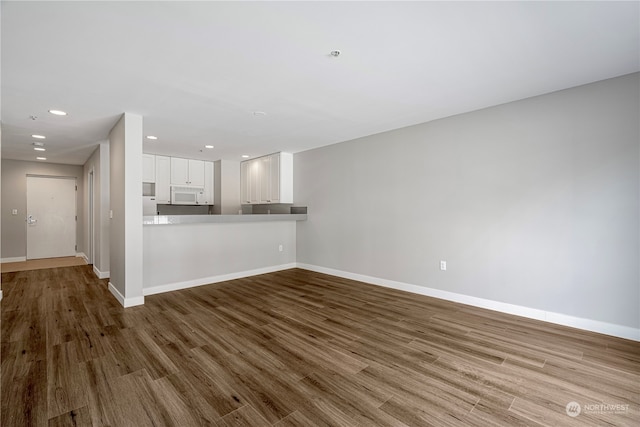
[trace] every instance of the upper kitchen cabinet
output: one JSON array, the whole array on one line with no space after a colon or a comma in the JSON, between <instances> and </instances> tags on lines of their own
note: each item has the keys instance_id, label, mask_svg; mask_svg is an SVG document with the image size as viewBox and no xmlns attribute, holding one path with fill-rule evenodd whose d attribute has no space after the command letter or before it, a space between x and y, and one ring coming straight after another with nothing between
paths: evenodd
<instances>
[{"instance_id":1,"label":"upper kitchen cabinet","mask_svg":"<svg viewBox=\"0 0 640 427\"><path fill-rule=\"evenodd\" d=\"M210 205L214 205L214 162L204 161L204 187L203 200L199 200L200 204Z\"/></svg>"},{"instance_id":2,"label":"upper kitchen cabinet","mask_svg":"<svg viewBox=\"0 0 640 427\"><path fill-rule=\"evenodd\" d=\"M204 187L205 183L205 168L204 161L171 157L171 185L182 186L189 186Z\"/></svg>"},{"instance_id":3,"label":"upper kitchen cabinet","mask_svg":"<svg viewBox=\"0 0 640 427\"><path fill-rule=\"evenodd\" d=\"M202 189L198 193L196 204L209 205L214 205L214 162L191 159L177 158L166 156L143 154L143 158L154 158L153 168L154 172L154 177L149 176L144 178L144 182L155 182L155 197L158 204L172 204L171 199L171 186L188 187L197 187ZM151 173L146 170L145 173Z\"/></svg>"},{"instance_id":4,"label":"upper kitchen cabinet","mask_svg":"<svg viewBox=\"0 0 640 427\"><path fill-rule=\"evenodd\" d=\"M260 180L262 172L261 166L262 166L261 162L257 161L259 159L255 159L250 161L241 162L241 204L260 204Z\"/></svg>"},{"instance_id":5,"label":"upper kitchen cabinet","mask_svg":"<svg viewBox=\"0 0 640 427\"><path fill-rule=\"evenodd\" d=\"M155 183L156 181L155 156L150 154L142 154L142 181L149 183Z\"/></svg>"},{"instance_id":6,"label":"upper kitchen cabinet","mask_svg":"<svg viewBox=\"0 0 640 427\"><path fill-rule=\"evenodd\" d=\"M156 186L156 200L157 204L170 204L171 168L171 161L170 157L162 156L155 156Z\"/></svg>"},{"instance_id":7,"label":"upper kitchen cabinet","mask_svg":"<svg viewBox=\"0 0 640 427\"><path fill-rule=\"evenodd\" d=\"M243 204L260 204L293 203L293 155L289 153L277 153L246 161L241 163L241 199Z\"/></svg>"}]
</instances>

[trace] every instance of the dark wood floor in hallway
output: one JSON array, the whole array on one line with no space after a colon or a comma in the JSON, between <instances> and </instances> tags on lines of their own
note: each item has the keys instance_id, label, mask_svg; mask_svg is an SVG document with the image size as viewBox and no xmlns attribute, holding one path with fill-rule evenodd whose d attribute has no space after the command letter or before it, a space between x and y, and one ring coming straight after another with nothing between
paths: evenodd
<instances>
[{"instance_id":1,"label":"dark wood floor in hallway","mask_svg":"<svg viewBox=\"0 0 640 427\"><path fill-rule=\"evenodd\" d=\"M1 426L21 426L366 426L639 426L640 422L640 343L581 331L297 269L146 297L144 306L123 309L108 292L106 281L95 279L89 265L2 274Z\"/></svg>"}]
</instances>

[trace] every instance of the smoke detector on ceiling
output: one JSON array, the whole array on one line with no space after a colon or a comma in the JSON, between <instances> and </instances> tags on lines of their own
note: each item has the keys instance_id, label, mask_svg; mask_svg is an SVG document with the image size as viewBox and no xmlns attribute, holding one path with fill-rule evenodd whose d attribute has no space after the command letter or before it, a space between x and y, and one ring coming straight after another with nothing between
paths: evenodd
<instances>
[{"instance_id":1,"label":"smoke detector on ceiling","mask_svg":"<svg viewBox=\"0 0 640 427\"><path fill-rule=\"evenodd\" d=\"M333 50L330 52L331 56L336 57L338 57L341 53L341 51L339 50Z\"/></svg>"}]
</instances>

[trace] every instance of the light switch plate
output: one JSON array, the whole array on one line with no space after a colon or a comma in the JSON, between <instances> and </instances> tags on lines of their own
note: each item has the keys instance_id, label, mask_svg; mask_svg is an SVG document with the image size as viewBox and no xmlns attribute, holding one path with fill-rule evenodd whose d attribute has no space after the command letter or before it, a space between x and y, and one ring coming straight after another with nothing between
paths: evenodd
<instances>
[{"instance_id":1,"label":"light switch plate","mask_svg":"<svg viewBox=\"0 0 640 427\"><path fill-rule=\"evenodd\" d=\"M14 216L18 214L18 209L12 209L12 215L14 215Z\"/></svg>"}]
</instances>

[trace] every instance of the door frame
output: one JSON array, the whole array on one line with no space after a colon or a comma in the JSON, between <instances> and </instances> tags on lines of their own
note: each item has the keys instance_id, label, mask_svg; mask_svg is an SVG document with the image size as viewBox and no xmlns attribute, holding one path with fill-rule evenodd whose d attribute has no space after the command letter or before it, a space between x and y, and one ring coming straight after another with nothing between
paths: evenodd
<instances>
[{"instance_id":1,"label":"door frame","mask_svg":"<svg viewBox=\"0 0 640 427\"><path fill-rule=\"evenodd\" d=\"M94 265L95 251L95 208L94 202L95 194L95 175L94 170L92 167L88 174L88 239L88 254L85 254L87 259L88 264Z\"/></svg>"}]
</instances>

